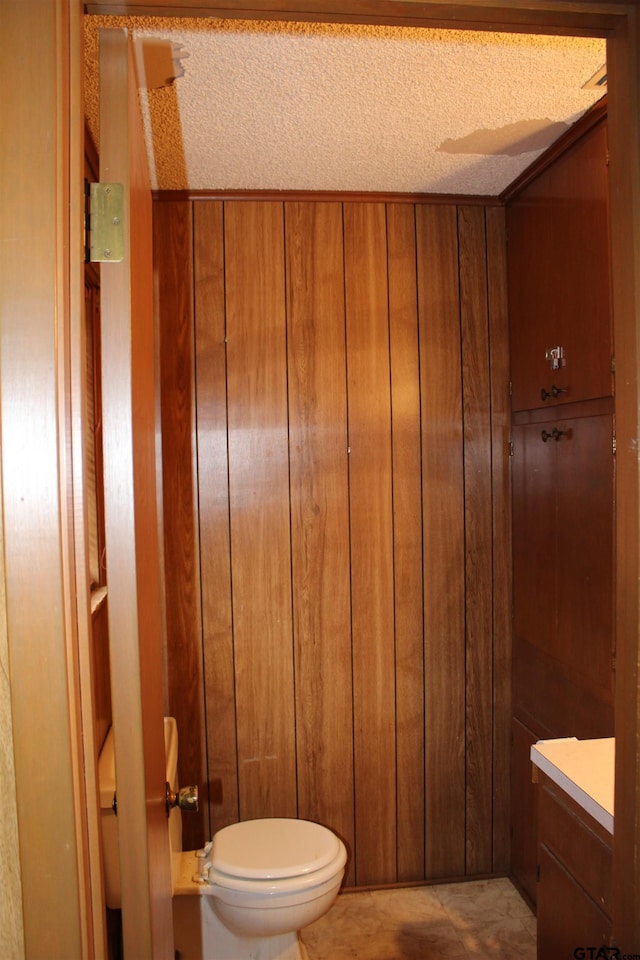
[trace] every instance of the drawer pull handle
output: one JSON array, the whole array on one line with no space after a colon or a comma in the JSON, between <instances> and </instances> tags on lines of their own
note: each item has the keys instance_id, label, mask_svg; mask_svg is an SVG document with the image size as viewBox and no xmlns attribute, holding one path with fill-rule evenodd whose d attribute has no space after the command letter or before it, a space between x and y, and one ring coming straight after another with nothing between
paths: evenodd
<instances>
[{"instance_id":1,"label":"drawer pull handle","mask_svg":"<svg viewBox=\"0 0 640 960\"><path fill-rule=\"evenodd\" d=\"M562 394L567 392L565 388L560 388L553 384L550 391L548 391L544 388L541 389L541 398L543 402L550 398L556 399Z\"/></svg>"},{"instance_id":2,"label":"drawer pull handle","mask_svg":"<svg viewBox=\"0 0 640 960\"><path fill-rule=\"evenodd\" d=\"M550 432L544 429L541 431L541 435L542 441L546 443L550 440L555 440L557 443L566 432L555 428Z\"/></svg>"}]
</instances>

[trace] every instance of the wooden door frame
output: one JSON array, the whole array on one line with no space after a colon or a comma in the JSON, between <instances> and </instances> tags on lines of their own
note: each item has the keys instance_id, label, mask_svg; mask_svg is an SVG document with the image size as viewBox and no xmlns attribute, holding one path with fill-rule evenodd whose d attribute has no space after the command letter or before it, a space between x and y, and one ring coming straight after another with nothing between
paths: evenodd
<instances>
[{"instance_id":1,"label":"wooden door frame","mask_svg":"<svg viewBox=\"0 0 640 960\"><path fill-rule=\"evenodd\" d=\"M347 0L339 4L324 0L263 0L250 6L239 0L120 0L115 9L110 0L87 0L87 12L149 13L163 16L196 15L234 16L239 18L362 22L431 27L504 29L514 31L603 36L607 37L613 311L617 361L616 384L616 418L618 443L616 493L616 617L617 683L615 706L616 782L614 856L614 928L619 946L628 953L640 950L640 774L640 697L638 689L640 648L640 540L638 447L640 443L637 330L640 319L640 113L638 100L640 91L638 4L596 0L496 0L493 4L478 0L444 4L433 0L379 0L374 6L367 0Z\"/></svg>"},{"instance_id":2,"label":"wooden door frame","mask_svg":"<svg viewBox=\"0 0 640 960\"><path fill-rule=\"evenodd\" d=\"M0 655L8 680L2 687L3 702L12 730L0 732L0 761L15 774L16 792L4 798L0 839L19 864L10 875L4 874L0 926L14 956L101 956L99 904L102 890L96 870L96 780L91 758L83 750L82 727L90 697L85 668L82 471L72 452L82 432L75 367L82 312L81 200L74 189L82 184L82 99L81 0L0 0L5 46L0 72L7 95L0 118L5 143L18 145L3 154L0 222L3 250L0 266L2 485L4 552ZM638 358L637 335L640 318L640 212L638 16L637 4L582 0L507 0L437 3L433 0L379 0L374 9L367 0L350 0L338 6L328 0L264 0L249 10L236 0L223 0L216 5L192 0L189 11L241 17L272 17L402 23L419 26L485 27L606 35L609 42L609 104L612 204L613 290L617 356L617 558L616 829L614 851L614 923L619 946L628 953L640 950L640 857L640 728L638 695L639 609ZM109 4L88 0L87 11L180 15L181 5L170 0ZM33 664L46 664L46 689Z\"/></svg>"},{"instance_id":3,"label":"wooden door frame","mask_svg":"<svg viewBox=\"0 0 640 960\"><path fill-rule=\"evenodd\" d=\"M627 952L640 950L640 855L640 724L639 667L640 645L640 552L638 452L639 439L637 330L640 319L640 162L638 137L640 133L638 4L599 0L494 0L464 0L458 3L442 3L435 0L381 0L373 6L366 0L347 0L339 4L324 0L263 0L250 6L239 0L121 0L116 6L108 0L87 0L87 12L145 13L165 16L194 15L232 16L237 18L364 22L427 27L476 28L602 36L607 38L612 251L613 255L612 293L617 364L616 386L618 447L616 497L616 638L617 662L616 721L616 832L614 846L614 925L620 946Z\"/></svg>"},{"instance_id":4,"label":"wooden door frame","mask_svg":"<svg viewBox=\"0 0 640 960\"><path fill-rule=\"evenodd\" d=\"M82 448L84 394L83 317L83 243L82 0L1 0L1 20L10 48L0 63L2 83L15 94L7 98L0 114L3 148L0 214L2 253L0 264L2 503L4 535L4 589L2 617L3 707L11 725L0 728L0 753L14 776L15 791L4 793L0 850L5 862L5 847L20 854L14 869L4 870L3 896L0 900L0 952L11 957L104 957L104 907L100 863L99 808L92 729L89 629L89 581Z\"/></svg>"}]
</instances>

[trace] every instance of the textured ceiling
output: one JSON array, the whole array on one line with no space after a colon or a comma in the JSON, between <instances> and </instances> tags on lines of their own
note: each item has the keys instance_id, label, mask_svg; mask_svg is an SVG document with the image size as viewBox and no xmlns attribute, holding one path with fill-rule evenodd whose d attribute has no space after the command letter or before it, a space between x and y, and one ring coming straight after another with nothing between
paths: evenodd
<instances>
[{"instance_id":1,"label":"textured ceiling","mask_svg":"<svg viewBox=\"0 0 640 960\"><path fill-rule=\"evenodd\" d=\"M86 23L86 90L89 124L97 140L98 91L97 70L98 29L106 26L129 27L135 40L152 183L158 189L356 191L498 196L554 140L605 93L602 87L583 87L605 64L605 42L601 39L331 24L225 20L88 16Z\"/></svg>"}]
</instances>

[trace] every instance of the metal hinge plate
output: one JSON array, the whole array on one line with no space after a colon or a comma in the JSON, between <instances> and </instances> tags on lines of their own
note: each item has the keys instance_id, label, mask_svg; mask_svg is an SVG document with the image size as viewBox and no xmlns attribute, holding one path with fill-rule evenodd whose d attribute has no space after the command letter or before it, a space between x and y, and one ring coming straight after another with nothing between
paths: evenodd
<instances>
[{"instance_id":1,"label":"metal hinge plate","mask_svg":"<svg viewBox=\"0 0 640 960\"><path fill-rule=\"evenodd\" d=\"M122 183L90 183L89 189L88 242L88 262L121 262L124 258L124 241L123 218L124 192Z\"/></svg>"}]
</instances>

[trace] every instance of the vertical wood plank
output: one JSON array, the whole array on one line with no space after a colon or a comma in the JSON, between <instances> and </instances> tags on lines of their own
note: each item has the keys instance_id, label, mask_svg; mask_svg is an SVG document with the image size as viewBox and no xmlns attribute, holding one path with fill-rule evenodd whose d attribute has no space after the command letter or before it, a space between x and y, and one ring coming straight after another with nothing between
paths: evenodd
<instances>
[{"instance_id":1,"label":"vertical wood plank","mask_svg":"<svg viewBox=\"0 0 640 960\"><path fill-rule=\"evenodd\" d=\"M509 449L510 427L508 313L507 302L505 216L503 208L485 208L487 248L487 284L489 309L492 475L493 584L493 870L500 873L508 871L510 860L510 775L511 653L512 605L510 476Z\"/></svg>"},{"instance_id":2,"label":"vertical wood plank","mask_svg":"<svg viewBox=\"0 0 640 960\"><path fill-rule=\"evenodd\" d=\"M283 221L283 204L271 202L230 202L225 205L225 219L230 508L240 812L241 818L297 815L293 673L290 530Z\"/></svg>"},{"instance_id":3,"label":"vertical wood plank","mask_svg":"<svg viewBox=\"0 0 640 960\"><path fill-rule=\"evenodd\" d=\"M0 904L0 949L5 956L13 956L18 960L25 960L23 909L21 898L21 879L16 780L15 769L9 657L10 651L7 627L5 550L3 513L0 511L0 776L6 792L6 802L0 822L0 853L4 867L6 884Z\"/></svg>"},{"instance_id":4,"label":"vertical wood plank","mask_svg":"<svg viewBox=\"0 0 640 960\"><path fill-rule=\"evenodd\" d=\"M465 868L465 613L464 550L464 496L460 313L458 283L457 218L455 206L417 206L418 269L423 479L426 785L425 789L426 877L463 876Z\"/></svg>"},{"instance_id":5,"label":"vertical wood plank","mask_svg":"<svg viewBox=\"0 0 640 960\"><path fill-rule=\"evenodd\" d=\"M608 117L611 244L614 338L616 353L616 425L618 449L616 456L616 649L617 667L615 701L615 827L613 861L614 906L613 917L616 940L624 954L640 950L640 859L637 854L640 844L640 519L638 510L640 497L637 446L639 431L639 364L638 343L640 291L640 209L636 187L640 162L638 131L640 124L640 105L637 94L640 69L640 24L636 10L607 41L607 63L609 92Z\"/></svg>"},{"instance_id":6,"label":"vertical wood plank","mask_svg":"<svg viewBox=\"0 0 640 960\"><path fill-rule=\"evenodd\" d=\"M352 688L345 335L342 206L336 203L286 203L286 241L292 531L292 563L296 685L296 716L299 816L321 822L333 829L354 849Z\"/></svg>"},{"instance_id":7,"label":"vertical wood plank","mask_svg":"<svg viewBox=\"0 0 640 960\"><path fill-rule=\"evenodd\" d=\"M396 821L395 668L393 595L390 385L385 206L380 204L344 204L346 313L350 462L351 559L354 692L355 801L356 819L356 877L359 884L387 882L396 880Z\"/></svg>"},{"instance_id":8,"label":"vertical wood plank","mask_svg":"<svg viewBox=\"0 0 640 960\"><path fill-rule=\"evenodd\" d=\"M466 632L466 870L471 875L490 872L492 867L493 693L492 632L493 622L492 569L491 449L489 352L485 224L483 208L460 206L458 210L458 221L463 383L465 528Z\"/></svg>"},{"instance_id":9,"label":"vertical wood plank","mask_svg":"<svg viewBox=\"0 0 640 960\"><path fill-rule=\"evenodd\" d=\"M202 648L197 500L194 447L195 431L194 369L192 204L184 201L156 203L154 210L154 254L157 322L160 345L164 551L169 713L176 718L180 742L178 776L180 784L197 783L201 789L200 812L183 818L184 849L195 849L203 844L209 829L208 817L204 817L207 806L207 785Z\"/></svg>"},{"instance_id":10,"label":"vertical wood plank","mask_svg":"<svg viewBox=\"0 0 640 960\"><path fill-rule=\"evenodd\" d=\"M211 833L239 819L232 616L227 429L223 209L222 202L209 201L195 204L194 219L196 362L198 488L200 520L200 560L208 770L209 774L209 808Z\"/></svg>"},{"instance_id":11,"label":"vertical wood plank","mask_svg":"<svg viewBox=\"0 0 640 960\"><path fill-rule=\"evenodd\" d=\"M424 676L422 550L422 500L419 357L415 221L415 205L389 204L387 208L387 224L393 463L393 549L395 604L396 672L397 818L398 882L424 878Z\"/></svg>"}]
</instances>

